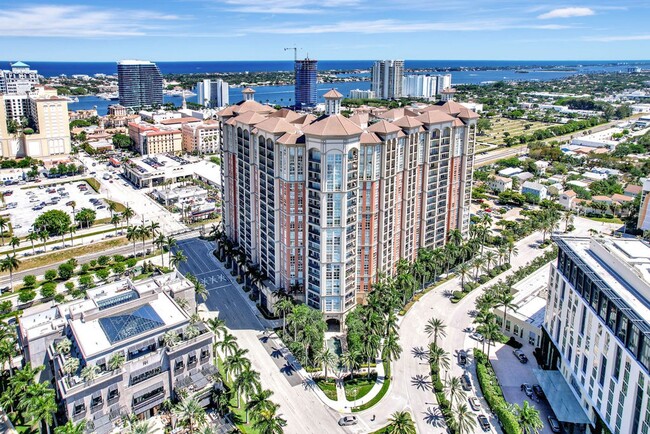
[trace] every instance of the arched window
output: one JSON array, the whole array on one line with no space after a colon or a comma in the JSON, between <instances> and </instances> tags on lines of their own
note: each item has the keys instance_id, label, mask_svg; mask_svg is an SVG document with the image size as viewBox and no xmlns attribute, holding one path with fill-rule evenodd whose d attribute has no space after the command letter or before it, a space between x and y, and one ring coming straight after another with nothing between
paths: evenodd
<instances>
[{"instance_id":1,"label":"arched window","mask_svg":"<svg viewBox=\"0 0 650 434\"><path fill-rule=\"evenodd\" d=\"M243 138L246 140L249 140L250 134L249 136L249 132L248 130L244 130L243 134Z\"/></svg>"},{"instance_id":2,"label":"arched window","mask_svg":"<svg viewBox=\"0 0 650 434\"><path fill-rule=\"evenodd\" d=\"M242 133L242 130L239 126L237 129L237 136L238 138L242 138L243 137Z\"/></svg>"},{"instance_id":3,"label":"arched window","mask_svg":"<svg viewBox=\"0 0 650 434\"><path fill-rule=\"evenodd\" d=\"M440 137L440 130L438 129L433 129L431 132L431 139L439 139Z\"/></svg>"},{"instance_id":4,"label":"arched window","mask_svg":"<svg viewBox=\"0 0 650 434\"><path fill-rule=\"evenodd\" d=\"M447 138L450 137L451 133L451 129L448 127L447 126L444 130L443 135L443 137Z\"/></svg>"}]
</instances>

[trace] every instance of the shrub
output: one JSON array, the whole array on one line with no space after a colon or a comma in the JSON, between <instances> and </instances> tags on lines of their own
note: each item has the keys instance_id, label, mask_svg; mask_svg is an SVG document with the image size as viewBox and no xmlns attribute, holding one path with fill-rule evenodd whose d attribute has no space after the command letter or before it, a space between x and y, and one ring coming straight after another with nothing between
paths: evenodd
<instances>
[{"instance_id":1,"label":"shrub","mask_svg":"<svg viewBox=\"0 0 650 434\"><path fill-rule=\"evenodd\" d=\"M69 279L73 276L74 272L74 266L71 264L66 262L59 265L58 270L58 276L63 280L67 280Z\"/></svg>"},{"instance_id":2,"label":"shrub","mask_svg":"<svg viewBox=\"0 0 650 434\"><path fill-rule=\"evenodd\" d=\"M81 266L81 274L86 274L88 273L90 269L90 265L86 263Z\"/></svg>"},{"instance_id":3,"label":"shrub","mask_svg":"<svg viewBox=\"0 0 650 434\"><path fill-rule=\"evenodd\" d=\"M462 299L465 295L465 293L461 291L454 291L452 294L453 297L458 299Z\"/></svg>"},{"instance_id":4,"label":"shrub","mask_svg":"<svg viewBox=\"0 0 650 434\"><path fill-rule=\"evenodd\" d=\"M478 280L479 284L483 284L489 281L491 279L486 275L481 275Z\"/></svg>"},{"instance_id":5,"label":"shrub","mask_svg":"<svg viewBox=\"0 0 650 434\"><path fill-rule=\"evenodd\" d=\"M23 282L25 287L33 287L36 283L37 280L35 275L27 275L23 277Z\"/></svg>"},{"instance_id":6,"label":"shrub","mask_svg":"<svg viewBox=\"0 0 650 434\"><path fill-rule=\"evenodd\" d=\"M1 302L0 303L0 314L5 314L9 312L13 309L13 305L11 301L9 300L5 300Z\"/></svg>"},{"instance_id":7,"label":"shrub","mask_svg":"<svg viewBox=\"0 0 650 434\"><path fill-rule=\"evenodd\" d=\"M59 293L54 296L54 300L58 303L60 303L64 302L65 298L65 295Z\"/></svg>"},{"instance_id":8,"label":"shrub","mask_svg":"<svg viewBox=\"0 0 650 434\"><path fill-rule=\"evenodd\" d=\"M65 283L65 287L68 291L72 291L74 288L74 283L72 282L67 282Z\"/></svg>"},{"instance_id":9,"label":"shrub","mask_svg":"<svg viewBox=\"0 0 650 434\"><path fill-rule=\"evenodd\" d=\"M26 303L31 301L36 297L36 293L34 290L28 289L24 289L20 291L18 299L21 303Z\"/></svg>"},{"instance_id":10,"label":"shrub","mask_svg":"<svg viewBox=\"0 0 650 434\"><path fill-rule=\"evenodd\" d=\"M42 297L45 298L49 298L54 297L55 294L56 296L56 283L49 281L51 282L45 282L41 287L40 292Z\"/></svg>"},{"instance_id":11,"label":"shrub","mask_svg":"<svg viewBox=\"0 0 650 434\"><path fill-rule=\"evenodd\" d=\"M126 267L124 263L120 262L121 263L117 263L113 264L111 268L112 268L113 272L117 274L121 274L125 272L126 271Z\"/></svg>"},{"instance_id":12,"label":"shrub","mask_svg":"<svg viewBox=\"0 0 650 434\"><path fill-rule=\"evenodd\" d=\"M109 256L103 255L99 257L98 256L97 262L99 265L104 267L110 263L111 259Z\"/></svg>"},{"instance_id":13,"label":"shrub","mask_svg":"<svg viewBox=\"0 0 650 434\"><path fill-rule=\"evenodd\" d=\"M92 276L88 274L80 277L79 280L80 285L84 286L86 288L90 287L93 284L94 280Z\"/></svg>"},{"instance_id":14,"label":"shrub","mask_svg":"<svg viewBox=\"0 0 650 434\"><path fill-rule=\"evenodd\" d=\"M134 268L137 263L137 259L133 258L130 258L126 260L126 264L128 268Z\"/></svg>"},{"instance_id":15,"label":"shrub","mask_svg":"<svg viewBox=\"0 0 650 434\"><path fill-rule=\"evenodd\" d=\"M47 270L44 275L46 280L49 281L53 281L57 276L57 271L55 270Z\"/></svg>"},{"instance_id":16,"label":"shrub","mask_svg":"<svg viewBox=\"0 0 650 434\"><path fill-rule=\"evenodd\" d=\"M98 261L94 259L89 262L91 268L95 268L97 265Z\"/></svg>"},{"instance_id":17,"label":"shrub","mask_svg":"<svg viewBox=\"0 0 650 434\"><path fill-rule=\"evenodd\" d=\"M113 262L118 263L124 262L126 259L123 255L115 254L117 255L113 255Z\"/></svg>"},{"instance_id":18,"label":"shrub","mask_svg":"<svg viewBox=\"0 0 650 434\"><path fill-rule=\"evenodd\" d=\"M99 269L96 273L97 277L101 279L102 280L107 280L105 279L109 276L110 272L108 269L102 268L103 269Z\"/></svg>"}]
</instances>

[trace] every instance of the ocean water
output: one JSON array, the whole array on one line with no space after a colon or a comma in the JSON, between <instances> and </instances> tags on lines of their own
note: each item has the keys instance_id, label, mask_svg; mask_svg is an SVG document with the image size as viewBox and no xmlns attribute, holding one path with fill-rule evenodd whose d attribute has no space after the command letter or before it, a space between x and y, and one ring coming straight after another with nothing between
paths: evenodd
<instances>
[{"instance_id":1,"label":"ocean water","mask_svg":"<svg viewBox=\"0 0 650 434\"><path fill-rule=\"evenodd\" d=\"M461 70L451 71L453 84L478 84L496 81L526 80L545 81L564 78L576 74L603 72L624 72L631 66L650 68L650 61L592 61L586 62L568 61L467 61L415 60L405 60L405 67L415 69L438 68L442 74L447 69L463 69L482 68L482 70ZM157 62L162 74L185 73L285 71L292 71L293 61L197 61L195 62ZM52 62L24 61L47 77L62 75L84 74L89 75L100 73L111 75L116 73L116 62ZM291 105L294 97L294 86L265 86L256 88L256 100L273 104ZM319 70L341 70L370 69L372 60L354 60L350 61L322 60L318 64ZM320 96L334 87L345 96L349 95L350 90L357 89L367 90L371 87L369 81L355 82L342 82L318 84L318 92ZM79 103L69 103L70 110L97 108L99 114L106 114L108 106L116 101L106 101L94 96L79 97ZM230 102L234 103L243 99L241 93L242 88L230 88ZM164 101L180 105L182 101L181 97L165 96ZM9 61L0 61L0 68L8 67ZM525 70L529 73L516 73L515 69ZM188 97L188 101L197 102L196 97ZM341 74L341 78L347 77L351 74ZM368 73L359 75L367 79Z\"/></svg>"}]
</instances>

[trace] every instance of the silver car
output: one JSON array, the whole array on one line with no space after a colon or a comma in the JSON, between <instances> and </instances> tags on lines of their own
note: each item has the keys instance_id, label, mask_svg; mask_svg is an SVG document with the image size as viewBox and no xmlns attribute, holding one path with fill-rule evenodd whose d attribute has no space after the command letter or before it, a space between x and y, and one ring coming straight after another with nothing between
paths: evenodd
<instances>
[{"instance_id":1,"label":"silver car","mask_svg":"<svg viewBox=\"0 0 650 434\"><path fill-rule=\"evenodd\" d=\"M358 421L356 416L348 415L349 416L345 416L340 419L339 418L338 424L341 426L345 426L356 425Z\"/></svg>"}]
</instances>

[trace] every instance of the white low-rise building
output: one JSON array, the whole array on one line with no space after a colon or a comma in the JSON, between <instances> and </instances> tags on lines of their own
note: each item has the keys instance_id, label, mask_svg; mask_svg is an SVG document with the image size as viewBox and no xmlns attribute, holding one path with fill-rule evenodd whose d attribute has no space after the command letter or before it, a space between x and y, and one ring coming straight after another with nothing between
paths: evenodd
<instances>
[{"instance_id":1,"label":"white low-rise building","mask_svg":"<svg viewBox=\"0 0 650 434\"><path fill-rule=\"evenodd\" d=\"M506 190L512 190L512 179L505 177L496 175L488 179L488 187L492 190L496 191L500 193Z\"/></svg>"}]
</instances>

